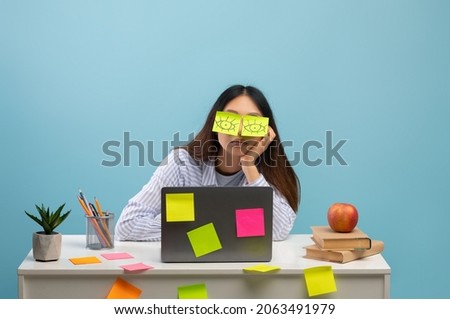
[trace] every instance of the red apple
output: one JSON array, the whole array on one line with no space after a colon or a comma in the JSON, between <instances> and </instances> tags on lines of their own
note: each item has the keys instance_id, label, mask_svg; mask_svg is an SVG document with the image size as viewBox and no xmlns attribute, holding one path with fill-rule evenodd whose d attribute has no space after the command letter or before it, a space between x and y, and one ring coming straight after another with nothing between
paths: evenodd
<instances>
[{"instance_id":1,"label":"red apple","mask_svg":"<svg viewBox=\"0 0 450 319\"><path fill-rule=\"evenodd\" d=\"M330 206L328 210L327 217L329 225L334 231L344 233L350 232L356 227L358 220L358 212L355 206L351 204L347 203L335 203Z\"/></svg>"}]
</instances>

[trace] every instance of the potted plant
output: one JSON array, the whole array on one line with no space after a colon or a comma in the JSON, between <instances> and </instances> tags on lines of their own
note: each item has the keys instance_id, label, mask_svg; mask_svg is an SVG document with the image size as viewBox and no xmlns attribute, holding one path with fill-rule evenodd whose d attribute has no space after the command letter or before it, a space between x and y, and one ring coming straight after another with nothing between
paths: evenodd
<instances>
[{"instance_id":1,"label":"potted plant","mask_svg":"<svg viewBox=\"0 0 450 319\"><path fill-rule=\"evenodd\" d=\"M39 217L31 214L26 211L25 212L28 216L42 227L43 231L38 231L33 234L32 246L33 248L33 256L36 261L54 261L59 259L61 252L61 234L54 231L68 216L72 210L70 210L62 214L65 204L61 205L56 211L50 211L49 207L45 208L42 203L41 206L35 205L36 209L39 214Z\"/></svg>"}]
</instances>

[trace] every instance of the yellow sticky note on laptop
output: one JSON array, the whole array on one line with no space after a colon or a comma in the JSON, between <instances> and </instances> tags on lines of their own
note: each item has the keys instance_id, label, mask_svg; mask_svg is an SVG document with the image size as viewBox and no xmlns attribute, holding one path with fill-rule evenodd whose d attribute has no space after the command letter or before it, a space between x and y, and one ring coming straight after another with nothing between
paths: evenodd
<instances>
[{"instance_id":1,"label":"yellow sticky note on laptop","mask_svg":"<svg viewBox=\"0 0 450 319\"><path fill-rule=\"evenodd\" d=\"M195 221L194 194L192 193L171 193L166 195L166 222L176 222Z\"/></svg>"},{"instance_id":2,"label":"yellow sticky note on laptop","mask_svg":"<svg viewBox=\"0 0 450 319\"><path fill-rule=\"evenodd\" d=\"M306 283L308 294L310 297L330 293L337 291L334 275L331 266L318 266L320 267L315 267L304 269L304 275Z\"/></svg>"},{"instance_id":3,"label":"yellow sticky note on laptop","mask_svg":"<svg viewBox=\"0 0 450 319\"><path fill-rule=\"evenodd\" d=\"M195 255L197 258L215 251L222 249L221 243L214 226L212 222L202 226L188 232L187 233L190 242Z\"/></svg>"}]
</instances>

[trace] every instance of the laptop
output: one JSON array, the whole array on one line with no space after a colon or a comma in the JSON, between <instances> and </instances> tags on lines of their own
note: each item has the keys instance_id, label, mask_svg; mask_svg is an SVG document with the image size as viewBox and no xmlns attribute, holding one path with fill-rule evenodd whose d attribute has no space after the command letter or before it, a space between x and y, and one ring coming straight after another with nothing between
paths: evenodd
<instances>
[{"instance_id":1,"label":"laptop","mask_svg":"<svg viewBox=\"0 0 450 319\"><path fill-rule=\"evenodd\" d=\"M162 262L184 262L266 262L272 260L273 191L271 187L232 187L200 186L198 187L164 187L161 191L161 256Z\"/></svg>"}]
</instances>

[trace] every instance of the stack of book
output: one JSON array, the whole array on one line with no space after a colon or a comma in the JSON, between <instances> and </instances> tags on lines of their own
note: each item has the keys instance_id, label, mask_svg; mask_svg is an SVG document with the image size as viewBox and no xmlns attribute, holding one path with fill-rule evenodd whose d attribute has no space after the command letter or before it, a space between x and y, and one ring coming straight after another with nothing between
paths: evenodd
<instances>
[{"instance_id":1,"label":"stack of book","mask_svg":"<svg viewBox=\"0 0 450 319\"><path fill-rule=\"evenodd\" d=\"M346 263L355 260L374 255L382 252L384 248L384 243L379 240L372 240L367 234L363 232L357 227L351 232L347 233L339 233L334 231L328 226L312 226L312 240L316 243L305 247L306 253L305 258L329 261L333 262Z\"/></svg>"}]
</instances>

